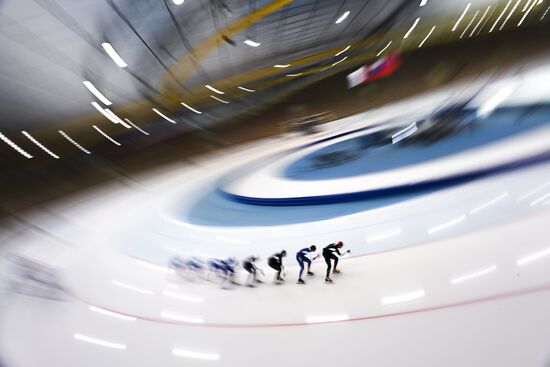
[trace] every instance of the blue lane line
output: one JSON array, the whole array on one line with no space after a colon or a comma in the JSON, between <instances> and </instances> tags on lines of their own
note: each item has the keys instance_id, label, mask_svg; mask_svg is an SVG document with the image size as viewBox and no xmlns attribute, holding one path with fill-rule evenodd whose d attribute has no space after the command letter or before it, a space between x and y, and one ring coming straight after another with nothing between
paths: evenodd
<instances>
[{"instance_id":1,"label":"blue lane line","mask_svg":"<svg viewBox=\"0 0 550 367\"><path fill-rule=\"evenodd\" d=\"M447 177L439 179L434 179L410 184L379 189L340 194L305 197L273 198L259 198L243 196L229 193L218 187L217 190L219 194L228 199L237 202L245 204L267 206L284 206L317 205L330 204L372 199L401 194L412 193L423 190L433 190L462 183L483 177L518 169L545 162L550 160L550 150L543 154L487 168Z\"/></svg>"}]
</instances>

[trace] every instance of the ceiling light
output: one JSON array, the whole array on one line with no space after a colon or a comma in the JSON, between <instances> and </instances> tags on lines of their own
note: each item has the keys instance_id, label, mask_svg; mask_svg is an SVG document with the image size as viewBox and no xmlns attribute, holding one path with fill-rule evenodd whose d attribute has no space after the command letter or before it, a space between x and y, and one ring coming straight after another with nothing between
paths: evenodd
<instances>
[{"instance_id":1,"label":"ceiling light","mask_svg":"<svg viewBox=\"0 0 550 367\"><path fill-rule=\"evenodd\" d=\"M123 68L128 67L126 63L114 49L110 43L102 43L102 46L107 53L111 58L119 67Z\"/></svg>"},{"instance_id":2,"label":"ceiling light","mask_svg":"<svg viewBox=\"0 0 550 367\"><path fill-rule=\"evenodd\" d=\"M0 139L3 141L19 153L28 159L33 158L33 156L20 147L4 135L5 134L0 133Z\"/></svg>"},{"instance_id":3,"label":"ceiling light","mask_svg":"<svg viewBox=\"0 0 550 367\"><path fill-rule=\"evenodd\" d=\"M227 104L231 102L229 102L224 100L212 95L210 95L210 97L222 103Z\"/></svg>"},{"instance_id":4,"label":"ceiling light","mask_svg":"<svg viewBox=\"0 0 550 367\"><path fill-rule=\"evenodd\" d=\"M457 28L466 14L469 9L471 5L471 3L468 3L463 12L455 24L452 29L452 32L454 32Z\"/></svg>"},{"instance_id":5,"label":"ceiling light","mask_svg":"<svg viewBox=\"0 0 550 367\"><path fill-rule=\"evenodd\" d=\"M146 135L150 135L150 134L139 127L129 120L130 119L125 118L124 120L133 127L135 128L142 133Z\"/></svg>"},{"instance_id":6,"label":"ceiling light","mask_svg":"<svg viewBox=\"0 0 550 367\"><path fill-rule=\"evenodd\" d=\"M172 2L176 5L180 5L184 3L184 0L172 0Z\"/></svg>"},{"instance_id":7,"label":"ceiling light","mask_svg":"<svg viewBox=\"0 0 550 367\"><path fill-rule=\"evenodd\" d=\"M157 114L166 120L174 124L178 123L174 120L168 117L155 108L151 109Z\"/></svg>"},{"instance_id":8,"label":"ceiling light","mask_svg":"<svg viewBox=\"0 0 550 367\"><path fill-rule=\"evenodd\" d=\"M205 85L205 87L214 92L218 94L223 95L224 93L224 92L217 89L209 85Z\"/></svg>"},{"instance_id":9,"label":"ceiling light","mask_svg":"<svg viewBox=\"0 0 550 367\"><path fill-rule=\"evenodd\" d=\"M338 56L350 49L351 45L348 45L348 46L336 54L334 55L337 56Z\"/></svg>"},{"instance_id":10,"label":"ceiling light","mask_svg":"<svg viewBox=\"0 0 550 367\"><path fill-rule=\"evenodd\" d=\"M118 146L121 146L121 143L120 143L101 130L100 128L95 125L93 125L93 128L110 141L114 144Z\"/></svg>"},{"instance_id":11,"label":"ceiling light","mask_svg":"<svg viewBox=\"0 0 550 367\"><path fill-rule=\"evenodd\" d=\"M342 22L347 18L350 13L350 11L346 11L345 13L336 20L335 24L338 24Z\"/></svg>"},{"instance_id":12,"label":"ceiling light","mask_svg":"<svg viewBox=\"0 0 550 367\"><path fill-rule=\"evenodd\" d=\"M202 114L202 112L195 109L186 104L187 103L181 102L181 104L190 110L198 114Z\"/></svg>"},{"instance_id":13,"label":"ceiling light","mask_svg":"<svg viewBox=\"0 0 550 367\"><path fill-rule=\"evenodd\" d=\"M489 32L489 33L493 33L492 32L504 14L508 8L511 4L512 0L509 0L502 12L501 12L499 16L494 23Z\"/></svg>"},{"instance_id":14,"label":"ceiling light","mask_svg":"<svg viewBox=\"0 0 550 367\"><path fill-rule=\"evenodd\" d=\"M415 28L417 25L420 19L421 18L417 18L413 24L404 36L403 39L405 39L409 37L409 36Z\"/></svg>"},{"instance_id":15,"label":"ceiling light","mask_svg":"<svg viewBox=\"0 0 550 367\"><path fill-rule=\"evenodd\" d=\"M527 11L525 13L518 24L517 25L518 27L521 26L521 25L536 4L536 1L533 1L531 5ZM525 9L524 10L525 12Z\"/></svg>"},{"instance_id":16,"label":"ceiling light","mask_svg":"<svg viewBox=\"0 0 550 367\"><path fill-rule=\"evenodd\" d=\"M332 67L344 61L349 57L347 56L345 56L345 57L338 61L332 64L331 67Z\"/></svg>"},{"instance_id":17,"label":"ceiling light","mask_svg":"<svg viewBox=\"0 0 550 367\"><path fill-rule=\"evenodd\" d=\"M83 83L90 92L104 104L108 106L112 104L90 81L83 81Z\"/></svg>"},{"instance_id":18,"label":"ceiling light","mask_svg":"<svg viewBox=\"0 0 550 367\"><path fill-rule=\"evenodd\" d=\"M252 47L257 47L261 45L261 43L257 42L256 42L248 39L244 41L244 43Z\"/></svg>"},{"instance_id":19,"label":"ceiling light","mask_svg":"<svg viewBox=\"0 0 550 367\"><path fill-rule=\"evenodd\" d=\"M480 25L490 9L491 9L491 6L488 6L488 7L476 25L469 36L470 37L472 37Z\"/></svg>"},{"instance_id":20,"label":"ceiling light","mask_svg":"<svg viewBox=\"0 0 550 367\"><path fill-rule=\"evenodd\" d=\"M478 13L479 15L479 10L476 10L473 17L470 22L467 26L462 33L459 38L462 38L468 30L477 17Z\"/></svg>"},{"instance_id":21,"label":"ceiling light","mask_svg":"<svg viewBox=\"0 0 550 367\"><path fill-rule=\"evenodd\" d=\"M291 66L291 64L278 64L273 66L276 68L287 68Z\"/></svg>"},{"instance_id":22,"label":"ceiling light","mask_svg":"<svg viewBox=\"0 0 550 367\"><path fill-rule=\"evenodd\" d=\"M507 22L515 11L521 1L522 0L518 0L515 4L514 6L508 15L503 23L499 29L500 30L502 30Z\"/></svg>"},{"instance_id":23,"label":"ceiling light","mask_svg":"<svg viewBox=\"0 0 550 367\"><path fill-rule=\"evenodd\" d=\"M294 77L302 75L304 73L297 73L295 74L288 74L285 76L290 77Z\"/></svg>"},{"instance_id":24,"label":"ceiling light","mask_svg":"<svg viewBox=\"0 0 550 367\"><path fill-rule=\"evenodd\" d=\"M131 126L127 124L115 114L109 109L106 108L105 111L115 122L116 123L120 124L126 128L130 130Z\"/></svg>"},{"instance_id":25,"label":"ceiling light","mask_svg":"<svg viewBox=\"0 0 550 367\"><path fill-rule=\"evenodd\" d=\"M391 45L392 41L389 41L387 45L381 50L378 52L376 56L378 57L379 56Z\"/></svg>"},{"instance_id":26,"label":"ceiling light","mask_svg":"<svg viewBox=\"0 0 550 367\"><path fill-rule=\"evenodd\" d=\"M419 45L418 48L421 48L427 40L431 35L435 29L436 28L435 24L431 29L427 35L422 41Z\"/></svg>"},{"instance_id":27,"label":"ceiling light","mask_svg":"<svg viewBox=\"0 0 550 367\"><path fill-rule=\"evenodd\" d=\"M36 145L52 157L56 159L59 159L59 157L43 145L33 137L27 132L26 131L22 131L22 134L28 138L30 140Z\"/></svg>"},{"instance_id":28,"label":"ceiling light","mask_svg":"<svg viewBox=\"0 0 550 367\"><path fill-rule=\"evenodd\" d=\"M62 130L58 130L59 133L67 140L75 146L82 151L87 154L91 154L91 152L86 149L69 136L63 131Z\"/></svg>"},{"instance_id":29,"label":"ceiling light","mask_svg":"<svg viewBox=\"0 0 550 367\"><path fill-rule=\"evenodd\" d=\"M91 102L91 105L99 112L105 117L112 122L116 124L120 123L119 122L118 117L111 112L111 114L108 113L106 109L102 108L97 102Z\"/></svg>"},{"instance_id":30,"label":"ceiling light","mask_svg":"<svg viewBox=\"0 0 550 367\"><path fill-rule=\"evenodd\" d=\"M248 92L255 92L256 90L251 89L240 86L237 88Z\"/></svg>"}]
</instances>

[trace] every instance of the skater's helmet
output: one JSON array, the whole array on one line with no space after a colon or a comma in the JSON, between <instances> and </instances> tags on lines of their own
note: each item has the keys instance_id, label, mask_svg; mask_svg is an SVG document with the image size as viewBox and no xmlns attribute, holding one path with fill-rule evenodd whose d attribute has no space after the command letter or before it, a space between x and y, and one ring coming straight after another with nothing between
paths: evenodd
<instances>
[{"instance_id":1,"label":"skater's helmet","mask_svg":"<svg viewBox=\"0 0 550 367\"><path fill-rule=\"evenodd\" d=\"M313 245L312 246L311 245L309 249L311 250L309 251L316 251L316 247L317 246Z\"/></svg>"},{"instance_id":2,"label":"skater's helmet","mask_svg":"<svg viewBox=\"0 0 550 367\"><path fill-rule=\"evenodd\" d=\"M283 257L287 255L287 254L286 250L282 250L281 252L281 256L283 256Z\"/></svg>"},{"instance_id":3,"label":"skater's helmet","mask_svg":"<svg viewBox=\"0 0 550 367\"><path fill-rule=\"evenodd\" d=\"M342 241L338 241L340 242L337 242L336 247L340 248L343 247L344 243Z\"/></svg>"}]
</instances>

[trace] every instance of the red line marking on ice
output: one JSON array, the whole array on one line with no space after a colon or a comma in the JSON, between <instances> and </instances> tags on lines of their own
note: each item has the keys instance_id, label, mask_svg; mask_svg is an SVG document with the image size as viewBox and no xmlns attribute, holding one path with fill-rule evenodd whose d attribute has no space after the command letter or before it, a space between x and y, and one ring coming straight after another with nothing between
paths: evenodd
<instances>
[{"instance_id":1,"label":"red line marking on ice","mask_svg":"<svg viewBox=\"0 0 550 367\"><path fill-rule=\"evenodd\" d=\"M126 316L130 316L143 321L192 327L223 328L264 328L287 327L292 327L313 326L327 324L343 323L363 321L401 316L447 309L477 304L524 295L542 292L550 290L550 283L541 286L519 290L506 292L494 295L456 302L445 304L409 310L383 314L356 317L344 320L328 321L313 323L301 322L279 323L236 324L226 323L193 323L180 321L176 321L137 315L123 312L106 307L90 303L66 290L72 297L88 305L91 305Z\"/></svg>"}]
</instances>

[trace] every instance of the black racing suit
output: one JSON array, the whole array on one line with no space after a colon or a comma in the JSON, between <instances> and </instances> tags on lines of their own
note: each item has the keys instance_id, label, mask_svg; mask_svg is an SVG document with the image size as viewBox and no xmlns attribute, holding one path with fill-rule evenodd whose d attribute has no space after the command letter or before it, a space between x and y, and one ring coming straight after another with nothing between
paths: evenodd
<instances>
[{"instance_id":1,"label":"black racing suit","mask_svg":"<svg viewBox=\"0 0 550 367\"><path fill-rule=\"evenodd\" d=\"M252 257L249 257L243 261L243 268L249 273L249 277L252 276L254 280L257 280L257 272L258 268L256 267L255 262L258 259L254 256L250 256Z\"/></svg>"},{"instance_id":2,"label":"black racing suit","mask_svg":"<svg viewBox=\"0 0 550 367\"><path fill-rule=\"evenodd\" d=\"M282 261L283 256L281 251L281 253L273 254L268 260L268 265L272 268L277 271L276 278L277 280L281 280L281 273L283 268Z\"/></svg>"},{"instance_id":3,"label":"black racing suit","mask_svg":"<svg viewBox=\"0 0 550 367\"><path fill-rule=\"evenodd\" d=\"M337 253L340 257L342 255L341 254L337 246L334 243L329 245L324 248L323 249L322 255L327 265L326 278L330 278L331 264L331 260L334 260L334 269L338 268L337 267L338 262L338 258L336 255Z\"/></svg>"}]
</instances>

